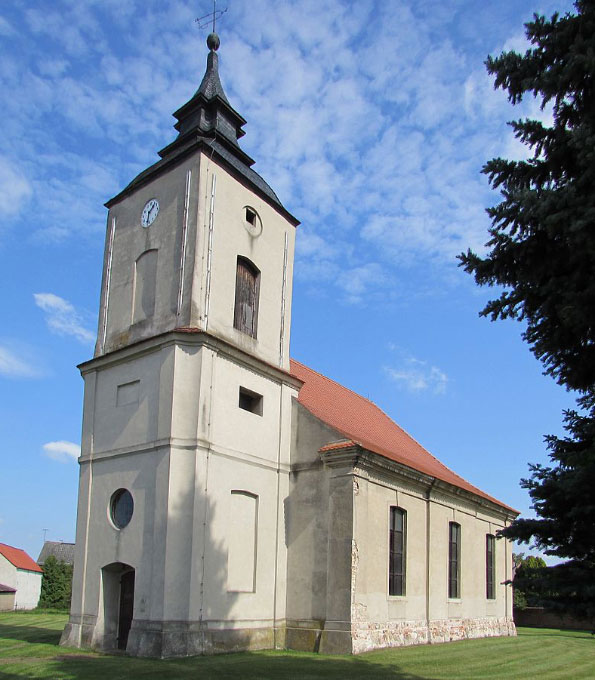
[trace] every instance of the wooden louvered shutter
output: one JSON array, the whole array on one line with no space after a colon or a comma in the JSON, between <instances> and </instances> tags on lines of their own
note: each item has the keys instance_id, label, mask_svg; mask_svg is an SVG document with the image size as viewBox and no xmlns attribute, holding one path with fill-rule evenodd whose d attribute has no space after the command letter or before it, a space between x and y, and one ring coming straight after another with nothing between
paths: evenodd
<instances>
[{"instance_id":1,"label":"wooden louvered shutter","mask_svg":"<svg viewBox=\"0 0 595 680\"><path fill-rule=\"evenodd\" d=\"M248 261L242 258L238 258L237 265L234 318L234 327L238 330L256 338L257 320L258 292L258 282L259 274L255 267Z\"/></svg>"}]
</instances>

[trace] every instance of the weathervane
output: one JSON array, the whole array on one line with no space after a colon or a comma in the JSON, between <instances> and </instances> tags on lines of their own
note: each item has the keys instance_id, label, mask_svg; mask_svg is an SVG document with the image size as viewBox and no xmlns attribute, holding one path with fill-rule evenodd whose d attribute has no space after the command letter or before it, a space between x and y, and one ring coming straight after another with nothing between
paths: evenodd
<instances>
[{"instance_id":1,"label":"weathervane","mask_svg":"<svg viewBox=\"0 0 595 680\"><path fill-rule=\"evenodd\" d=\"M207 27L212 19L212 33L216 33L216 20L222 16L226 12L228 8L221 10L216 10L216 0L213 0L213 11L199 18L195 19L195 21L198 25L199 29L203 29Z\"/></svg>"}]
</instances>

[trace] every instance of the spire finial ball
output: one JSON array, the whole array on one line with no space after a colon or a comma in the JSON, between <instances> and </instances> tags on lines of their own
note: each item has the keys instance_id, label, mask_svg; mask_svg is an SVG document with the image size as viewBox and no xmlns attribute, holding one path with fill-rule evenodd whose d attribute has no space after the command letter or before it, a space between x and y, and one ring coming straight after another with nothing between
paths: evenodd
<instances>
[{"instance_id":1,"label":"spire finial ball","mask_svg":"<svg viewBox=\"0 0 595 680\"><path fill-rule=\"evenodd\" d=\"M217 33L212 32L208 35L207 40L207 45L211 51L217 51L220 45L220 39Z\"/></svg>"}]
</instances>

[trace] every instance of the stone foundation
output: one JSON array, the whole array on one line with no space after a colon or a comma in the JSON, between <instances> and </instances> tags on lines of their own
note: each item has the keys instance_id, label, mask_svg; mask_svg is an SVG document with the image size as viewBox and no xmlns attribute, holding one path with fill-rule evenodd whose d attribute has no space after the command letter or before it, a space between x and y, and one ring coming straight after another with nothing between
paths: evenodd
<instances>
[{"instance_id":1,"label":"stone foundation","mask_svg":"<svg viewBox=\"0 0 595 680\"><path fill-rule=\"evenodd\" d=\"M474 638L517 635L513 619L491 617L476 619L444 619L425 621L358 622L353 624L350 631L348 624L315 620L278 622L277 627L253 627L229 629L209 627L209 622L167 622L133 621L128 640L127 653L134 656L165 658L269 649L287 649L328 654L355 654L382 648L441 643ZM71 618L63 632L60 645L90 647L107 650L114 649L114 642L99 635L95 629L95 622Z\"/></svg>"},{"instance_id":2,"label":"stone foundation","mask_svg":"<svg viewBox=\"0 0 595 680\"><path fill-rule=\"evenodd\" d=\"M218 654L254 650L272 649L279 646L284 647L285 639L285 628L276 629L271 626L258 628L253 627L229 629L209 627L208 623L170 621L162 622L134 620L130 629L126 651L131 656L163 658ZM64 629L60 642L62 646L87 647L109 651L115 650L117 643L115 636L105 637L98 632L94 623L71 620ZM275 639L280 637L281 645Z\"/></svg>"},{"instance_id":3,"label":"stone foundation","mask_svg":"<svg viewBox=\"0 0 595 680\"><path fill-rule=\"evenodd\" d=\"M420 644L432 644L474 638L505 636L516 636L516 629L512 619L491 617L476 619L445 619L425 621L358 622L352 629L353 639L353 653L360 653L380 648L406 646Z\"/></svg>"}]
</instances>

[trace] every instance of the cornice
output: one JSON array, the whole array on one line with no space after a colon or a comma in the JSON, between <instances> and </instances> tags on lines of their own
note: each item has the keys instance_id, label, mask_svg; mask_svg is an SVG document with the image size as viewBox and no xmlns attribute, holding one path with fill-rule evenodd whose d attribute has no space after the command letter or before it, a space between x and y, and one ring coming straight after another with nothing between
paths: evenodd
<instances>
[{"instance_id":1,"label":"cornice","mask_svg":"<svg viewBox=\"0 0 595 680\"><path fill-rule=\"evenodd\" d=\"M275 381L299 390L303 383L287 371L252 355L224 340L199 329L191 328L178 328L129 345L96 357L78 365L79 370L83 376L94 371L101 370L123 363L135 358L159 351L170 346L181 346L204 347L244 367L264 374Z\"/></svg>"},{"instance_id":2,"label":"cornice","mask_svg":"<svg viewBox=\"0 0 595 680\"><path fill-rule=\"evenodd\" d=\"M337 442L337 447L325 447L320 453L320 457L325 467L350 473L369 480L374 476L393 481L397 479L419 487L427 500L438 500L438 494L474 505L507 520L513 520L517 514L491 501L466 490L370 451L355 442Z\"/></svg>"}]
</instances>

